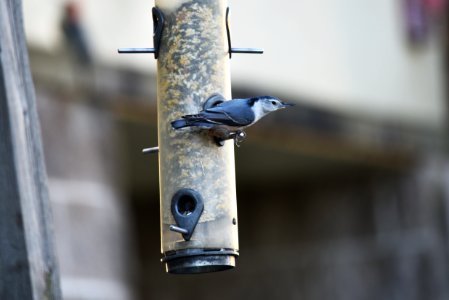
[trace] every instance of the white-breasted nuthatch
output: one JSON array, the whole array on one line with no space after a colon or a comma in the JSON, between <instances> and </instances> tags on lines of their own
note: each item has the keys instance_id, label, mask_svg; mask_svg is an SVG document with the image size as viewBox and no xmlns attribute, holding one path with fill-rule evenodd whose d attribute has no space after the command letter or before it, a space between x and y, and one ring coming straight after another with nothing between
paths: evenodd
<instances>
[{"instance_id":1,"label":"white-breasted nuthatch","mask_svg":"<svg viewBox=\"0 0 449 300\"><path fill-rule=\"evenodd\" d=\"M283 102L276 97L268 96L261 96L257 97L242 99L233 99L229 101L225 101L213 107L205 109L197 114L189 115L185 115L180 118L170 123L174 129L178 129L186 127L197 127L203 129L209 129L215 138L217 143L221 145L223 140L234 138L236 142L242 139L246 136L243 129L252 125L265 116L270 113L294 105Z\"/></svg>"}]
</instances>

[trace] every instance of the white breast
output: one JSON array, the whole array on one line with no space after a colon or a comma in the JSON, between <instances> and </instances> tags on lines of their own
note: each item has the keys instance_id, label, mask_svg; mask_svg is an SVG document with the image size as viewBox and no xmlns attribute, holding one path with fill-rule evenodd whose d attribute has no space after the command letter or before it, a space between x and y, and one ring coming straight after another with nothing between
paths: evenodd
<instances>
[{"instance_id":1,"label":"white breast","mask_svg":"<svg viewBox=\"0 0 449 300\"><path fill-rule=\"evenodd\" d=\"M258 121L261 118L265 115L265 113L262 106L261 102L258 101L254 103L253 110L255 114L255 118L254 122Z\"/></svg>"}]
</instances>

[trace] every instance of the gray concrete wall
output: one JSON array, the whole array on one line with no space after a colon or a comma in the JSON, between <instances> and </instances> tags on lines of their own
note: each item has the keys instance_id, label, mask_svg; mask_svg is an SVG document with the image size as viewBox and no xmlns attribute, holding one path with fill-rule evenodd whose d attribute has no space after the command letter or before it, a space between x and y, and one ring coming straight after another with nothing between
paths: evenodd
<instances>
[{"instance_id":1,"label":"gray concrete wall","mask_svg":"<svg viewBox=\"0 0 449 300\"><path fill-rule=\"evenodd\" d=\"M95 107L86 97L73 91L49 89L42 85L37 84L37 95L42 127L44 147L48 171L50 196L53 209L57 251L61 270L61 282L64 299L115 299L120 300L133 299L133 292L131 273L133 266L133 258L132 233L130 227L126 199L121 185L120 142L116 132L114 119L111 114Z\"/></svg>"}]
</instances>

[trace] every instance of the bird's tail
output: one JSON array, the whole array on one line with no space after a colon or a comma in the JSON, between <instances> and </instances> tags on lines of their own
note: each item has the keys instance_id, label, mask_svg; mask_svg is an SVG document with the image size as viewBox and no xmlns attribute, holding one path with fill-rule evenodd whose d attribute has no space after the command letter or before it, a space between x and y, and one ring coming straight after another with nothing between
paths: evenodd
<instances>
[{"instance_id":1,"label":"bird's tail","mask_svg":"<svg viewBox=\"0 0 449 300\"><path fill-rule=\"evenodd\" d=\"M171 124L174 129L178 129L183 128L189 126L190 126L187 121L186 119L178 119L176 120L171 122Z\"/></svg>"}]
</instances>

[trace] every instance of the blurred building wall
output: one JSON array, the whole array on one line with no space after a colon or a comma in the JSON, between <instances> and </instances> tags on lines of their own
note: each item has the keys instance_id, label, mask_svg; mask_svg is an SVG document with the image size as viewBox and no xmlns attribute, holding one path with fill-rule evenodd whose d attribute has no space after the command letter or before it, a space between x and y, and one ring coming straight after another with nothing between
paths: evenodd
<instances>
[{"instance_id":1,"label":"blurred building wall","mask_svg":"<svg viewBox=\"0 0 449 300\"><path fill-rule=\"evenodd\" d=\"M53 74L53 80L48 81L48 77L34 75L47 169L51 204L54 218L54 227L61 278L61 286L64 299L71 300L87 299L94 300L106 299L117 300L135 299L132 274L135 260L133 234L129 219L129 210L126 197L123 190L121 144L113 115L98 106L94 95L90 94L84 84L90 76L88 71L76 67L69 57L52 58L54 65L49 68L48 61L31 54L31 61L43 63L45 71ZM58 74L66 75L58 78Z\"/></svg>"},{"instance_id":2,"label":"blurred building wall","mask_svg":"<svg viewBox=\"0 0 449 300\"><path fill-rule=\"evenodd\" d=\"M287 95L292 98L301 97L302 101L311 101L314 105L382 120L391 120L424 126L441 127L445 115L443 69L443 50L440 32L441 20L427 19L428 37L419 47L409 44L408 37L406 1L381 0L377 1L342 0L329 2L325 0L275 1L238 1L230 0L233 45L237 47L264 47L266 53L262 56L235 55L232 61L234 85L241 87L249 86L263 88L266 93ZM152 38L151 2L140 0L130 2L101 0L93 1L79 0L83 15L83 21L97 61L116 66L124 66L147 72L155 73L155 63L151 56L117 56L116 49L120 47L152 47ZM30 44L52 50L60 44L59 24L64 0L50 0L40 3L25 0L26 27Z\"/></svg>"},{"instance_id":3,"label":"blurred building wall","mask_svg":"<svg viewBox=\"0 0 449 300\"><path fill-rule=\"evenodd\" d=\"M354 1L231 1L233 45L265 47L265 56L234 56L232 60L234 95L238 97L272 93L297 103L296 108L267 118L248 132L248 138L236 152L236 158L241 256L235 271L198 276L176 277L165 274L159 260L159 218L157 157L140 155L142 148L156 145L155 82L153 56L117 56L116 48L126 46L151 46L152 25L149 2L81 1L83 23L94 58L92 66L81 66L70 54L60 32L62 1L53 0L43 3L25 2L25 15L30 47L31 60L40 111L61 268L63 293L67 299L274 299L408 299L449 299L448 236L448 167L440 129L445 120L442 40L435 31L426 42L418 46L409 44L400 1Z\"/></svg>"},{"instance_id":4,"label":"blurred building wall","mask_svg":"<svg viewBox=\"0 0 449 300\"><path fill-rule=\"evenodd\" d=\"M99 65L88 72L72 72L73 64L66 56L57 57L31 49L31 57L39 104L54 215L63 291L66 299L198 299L253 299L355 299L447 299L449 292L446 283L449 279L448 258L448 162L439 149L438 135L359 119L302 105L300 110L292 110L268 119L248 132L248 138L236 152L236 156L241 252L237 270L215 274L192 276L166 275L160 262L157 157L141 155L140 149L156 144L154 90L148 82L155 80L142 74ZM244 95L243 91L235 90L236 94Z\"/></svg>"}]
</instances>

